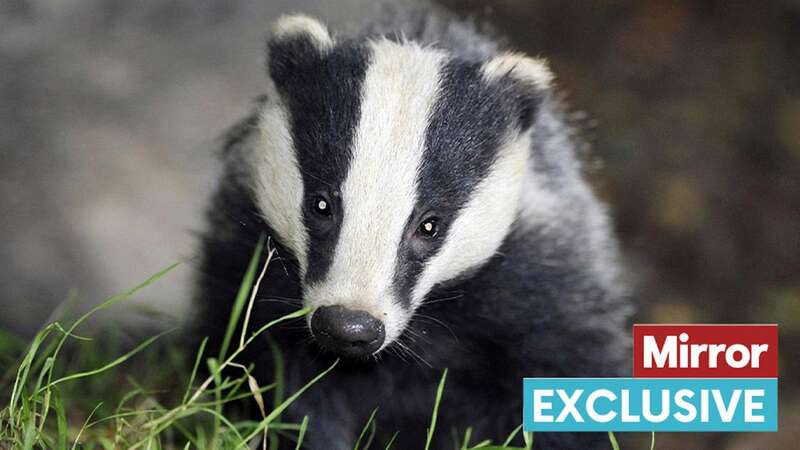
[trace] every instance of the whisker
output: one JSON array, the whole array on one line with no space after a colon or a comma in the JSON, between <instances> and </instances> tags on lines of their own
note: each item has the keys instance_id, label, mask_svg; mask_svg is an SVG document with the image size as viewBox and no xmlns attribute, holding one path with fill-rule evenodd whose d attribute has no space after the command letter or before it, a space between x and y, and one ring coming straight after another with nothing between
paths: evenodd
<instances>
[{"instance_id":1,"label":"whisker","mask_svg":"<svg viewBox=\"0 0 800 450\"><path fill-rule=\"evenodd\" d=\"M302 300L303 299L292 297L283 296L275 295L271 295L268 297L264 297L270 299L275 299L288 301L301 302Z\"/></svg>"},{"instance_id":2,"label":"whisker","mask_svg":"<svg viewBox=\"0 0 800 450\"><path fill-rule=\"evenodd\" d=\"M422 320L426 320L430 322L441 326L446 329L457 342L459 341L457 336L454 332L451 327L439 319L428 315L418 313L413 317Z\"/></svg>"},{"instance_id":3,"label":"whisker","mask_svg":"<svg viewBox=\"0 0 800 450\"><path fill-rule=\"evenodd\" d=\"M275 297L270 297L266 298L261 298L255 301L258 303L268 303L266 302L280 303L293 306L298 306L300 303L300 301L295 299L287 299Z\"/></svg>"},{"instance_id":4,"label":"whisker","mask_svg":"<svg viewBox=\"0 0 800 450\"><path fill-rule=\"evenodd\" d=\"M335 187L333 183L331 183L301 167L299 167L300 171L304 174L326 185L331 188Z\"/></svg>"},{"instance_id":5,"label":"whisker","mask_svg":"<svg viewBox=\"0 0 800 450\"><path fill-rule=\"evenodd\" d=\"M400 346L392 345L387 348L390 351L399 358L405 363L409 362L408 361L400 350Z\"/></svg>"},{"instance_id":6,"label":"whisker","mask_svg":"<svg viewBox=\"0 0 800 450\"><path fill-rule=\"evenodd\" d=\"M458 294L453 296L452 296L433 299L424 301L422 305L431 305L442 302L456 300L460 299L464 297L464 294Z\"/></svg>"},{"instance_id":7,"label":"whisker","mask_svg":"<svg viewBox=\"0 0 800 450\"><path fill-rule=\"evenodd\" d=\"M429 337L418 331L412 328L411 323L405 330L409 333L408 337L412 342L416 342L418 340L424 343L430 343L431 341Z\"/></svg>"},{"instance_id":8,"label":"whisker","mask_svg":"<svg viewBox=\"0 0 800 450\"><path fill-rule=\"evenodd\" d=\"M280 263L282 267L287 278L290 278L288 270L287 270L285 262L287 260L281 257L280 256L277 247L274 248L275 255L279 256L276 258Z\"/></svg>"},{"instance_id":9,"label":"whisker","mask_svg":"<svg viewBox=\"0 0 800 450\"><path fill-rule=\"evenodd\" d=\"M402 343L402 335L401 338L396 341L397 345L409 354L409 355L428 366L429 368L433 368L426 360L417 353L411 349L407 344Z\"/></svg>"}]
</instances>

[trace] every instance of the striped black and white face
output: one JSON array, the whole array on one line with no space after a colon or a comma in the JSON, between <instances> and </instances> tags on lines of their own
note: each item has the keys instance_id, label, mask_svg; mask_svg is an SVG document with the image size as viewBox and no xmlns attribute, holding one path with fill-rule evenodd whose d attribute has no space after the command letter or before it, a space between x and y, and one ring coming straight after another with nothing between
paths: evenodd
<instances>
[{"instance_id":1,"label":"striped black and white face","mask_svg":"<svg viewBox=\"0 0 800 450\"><path fill-rule=\"evenodd\" d=\"M269 44L268 70L273 92L261 115L259 141L251 156L258 207L283 244L294 252L300 267L304 305L315 308L308 325L321 346L343 355L366 356L376 353L399 338L417 308L434 287L480 266L496 253L518 214L518 202L527 173L531 127L537 106L550 81L550 73L540 61L509 53L481 63L457 60L440 49L387 40L336 42L322 24L302 15L279 19Z\"/></svg>"}]
</instances>

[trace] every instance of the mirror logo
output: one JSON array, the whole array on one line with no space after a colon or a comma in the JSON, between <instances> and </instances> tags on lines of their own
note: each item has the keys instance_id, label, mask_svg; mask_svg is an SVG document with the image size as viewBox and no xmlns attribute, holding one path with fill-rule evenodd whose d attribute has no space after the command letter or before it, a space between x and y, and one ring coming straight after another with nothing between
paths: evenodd
<instances>
[{"instance_id":1,"label":"mirror logo","mask_svg":"<svg viewBox=\"0 0 800 450\"><path fill-rule=\"evenodd\" d=\"M523 383L523 423L525 431L700 431L777 431L778 403L778 325L716 325L712 324L660 325L634 325L633 378L524 378Z\"/></svg>"}]
</instances>

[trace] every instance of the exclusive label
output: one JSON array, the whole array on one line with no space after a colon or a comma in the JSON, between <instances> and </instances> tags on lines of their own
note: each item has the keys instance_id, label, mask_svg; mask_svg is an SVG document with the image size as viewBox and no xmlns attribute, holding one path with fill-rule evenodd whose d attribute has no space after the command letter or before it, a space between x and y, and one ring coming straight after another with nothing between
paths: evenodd
<instances>
[{"instance_id":1,"label":"exclusive label","mask_svg":"<svg viewBox=\"0 0 800 450\"><path fill-rule=\"evenodd\" d=\"M633 328L633 376L637 378L642 377L706 377L727 378L732 377L755 378L776 378L778 374L778 325L700 325L696 324L668 325L636 324Z\"/></svg>"},{"instance_id":2,"label":"exclusive label","mask_svg":"<svg viewBox=\"0 0 800 450\"><path fill-rule=\"evenodd\" d=\"M523 427L525 431L632 431L715 431L724 432L747 431L777 431L778 413L778 380L773 378L530 378L525 378L523 384Z\"/></svg>"}]
</instances>

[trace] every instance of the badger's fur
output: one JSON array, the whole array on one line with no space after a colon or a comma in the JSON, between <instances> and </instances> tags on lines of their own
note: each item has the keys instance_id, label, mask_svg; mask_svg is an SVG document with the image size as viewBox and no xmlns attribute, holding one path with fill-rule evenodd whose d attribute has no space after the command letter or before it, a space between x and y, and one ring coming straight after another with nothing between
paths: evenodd
<instances>
[{"instance_id":1,"label":"badger's fur","mask_svg":"<svg viewBox=\"0 0 800 450\"><path fill-rule=\"evenodd\" d=\"M383 445L399 430L394 449L422 448L441 371L450 369L433 448L452 448L453 430L459 435L472 426L474 436L500 441L521 422L522 377L544 376L614 376L627 372L627 304L619 281L616 248L604 210L583 179L575 152L578 142L554 96L552 74L544 61L505 51L467 25L421 14L390 26L376 25L351 38L333 36L321 22L299 15L279 18L268 42L267 68L269 87L251 115L230 131L223 154L226 169L209 211L209 227L202 240L202 274L198 284L199 334L219 346L235 295L258 238L269 235L277 254L257 295L252 323L261 324L306 305L315 309L308 322L276 327L269 335L284 356L287 387L293 391L329 366L340 352L345 361L290 407L291 420L311 417L307 445L319 449L350 449L373 408L377 408L377 441ZM535 437L540 448L587 448L608 443L597 434L545 434ZM272 353L266 339L247 352L264 384L272 381ZM368 338L343 342L336 333L363 333L362 317L374 328ZM333 307L359 316L333 315L335 324L314 322Z\"/></svg>"}]
</instances>

